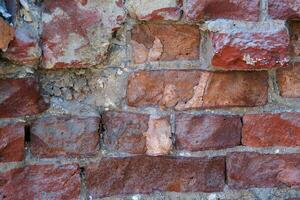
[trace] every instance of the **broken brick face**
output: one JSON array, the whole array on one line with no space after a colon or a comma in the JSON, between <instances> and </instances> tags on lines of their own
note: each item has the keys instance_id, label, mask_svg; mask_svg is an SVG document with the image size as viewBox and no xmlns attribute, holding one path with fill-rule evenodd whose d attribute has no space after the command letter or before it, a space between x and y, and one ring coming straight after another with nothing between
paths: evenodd
<instances>
[{"instance_id":1,"label":"broken brick face","mask_svg":"<svg viewBox=\"0 0 300 200\"><path fill-rule=\"evenodd\" d=\"M32 124L31 129L31 151L33 155L42 158L47 158L63 156L66 157L88 157L96 154L99 147L99 135L98 131L100 122L100 119L96 117L87 117L65 116L50 116L35 120Z\"/></svg>"},{"instance_id":2,"label":"broken brick face","mask_svg":"<svg viewBox=\"0 0 300 200\"><path fill-rule=\"evenodd\" d=\"M102 63L106 58L113 32L119 27L125 17L125 12L121 5L116 0L110 1L103 0L97 1L90 0L84 1L80 1L72 0L67 2L62 0L56 1L48 0L43 3L44 8L42 17L43 21L42 44L43 42L43 67L48 69L55 68L83 68Z\"/></svg>"},{"instance_id":3,"label":"broken brick face","mask_svg":"<svg viewBox=\"0 0 300 200\"><path fill-rule=\"evenodd\" d=\"M16 124L12 124L0 126L0 163L9 162L13 162L22 161L24 158L24 147L25 141L24 124L22 123L14 123Z\"/></svg>"},{"instance_id":4,"label":"broken brick face","mask_svg":"<svg viewBox=\"0 0 300 200\"><path fill-rule=\"evenodd\" d=\"M198 26L182 25L162 25L151 24L147 25L137 25L133 28L132 33L131 39L133 59L134 63L139 64L144 63L148 61L161 61L184 60L195 60L199 58L200 32Z\"/></svg>"},{"instance_id":5,"label":"broken brick face","mask_svg":"<svg viewBox=\"0 0 300 200\"><path fill-rule=\"evenodd\" d=\"M156 157L140 156L134 156L136 157L120 158L106 158L97 163L89 165L86 170L87 182L87 187L92 198L99 198L111 195L132 194L148 194L155 191L186 192L214 192L222 190L224 186L224 169L225 165L224 158L220 157L211 159L205 158Z\"/></svg>"}]
</instances>

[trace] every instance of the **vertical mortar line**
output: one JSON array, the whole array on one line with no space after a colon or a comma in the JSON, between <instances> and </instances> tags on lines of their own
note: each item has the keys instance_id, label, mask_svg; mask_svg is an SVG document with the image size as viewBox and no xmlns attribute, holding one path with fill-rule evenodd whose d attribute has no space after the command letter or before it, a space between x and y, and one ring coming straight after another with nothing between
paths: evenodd
<instances>
[{"instance_id":1,"label":"vertical mortar line","mask_svg":"<svg viewBox=\"0 0 300 200\"><path fill-rule=\"evenodd\" d=\"M176 147L176 134L175 136L176 128L176 117L175 112L171 112L170 115L171 131L172 138L171 138L172 140L173 148L175 151Z\"/></svg>"},{"instance_id":2,"label":"vertical mortar line","mask_svg":"<svg viewBox=\"0 0 300 200\"><path fill-rule=\"evenodd\" d=\"M85 169L84 167L80 167L80 200L87 200L88 198L88 193L86 184Z\"/></svg>"},{"instance_id":3,"label":"vertical mortar line","mask_svg":"<svg viewBox=\"0 0 300 200\"><path fill-rule=\"evenodd\" d=\"M260 0L260 12L259 21L267 21L268 19L268 0Z\"/></svg>"},{"instance_id":4,"label":"vertical mortar line","mask_svg":"<svg viewBox=\"0 0 300 200\"><path fill-rule=\"evenodd\" d=\"M276 69L272 69L268 71L268 82L269 86L268 93L268 104L271 104L278 103L279 97L280 99L279 90L277 84L276 73Z\"/></svg>"}]
</instances>

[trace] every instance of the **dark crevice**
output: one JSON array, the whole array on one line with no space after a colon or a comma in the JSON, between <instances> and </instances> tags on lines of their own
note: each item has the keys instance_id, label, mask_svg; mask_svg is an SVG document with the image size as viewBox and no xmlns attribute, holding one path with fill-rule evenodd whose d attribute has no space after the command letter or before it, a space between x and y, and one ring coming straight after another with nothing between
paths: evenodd
<instances>
[{"instance_id":1,"label":"dark crevice","mask_svg":"<svg viewBox=\"0 0 300 200\"><path fill-rule=\"evenodd\" d=\"M244 124L243 117L240 118L241 124L240 137L240 145L244 145L242 143L243 134L243 130L242 132Z\"/></svg>"},{"instance_id":2,"label":"dark crevice","mask_svg":"<svg viewBox=\"0 0 300 200\"><path fill-rule=\"evenodd\" d=\"M227 160L225 156L225 162L224 171L224 175L225 181L224 179L226 186L228 183L227 170Z\"/></svg>"},{"instance_id":3,"label":"dark crevice","mask_svg":"<svg viewBox=\"0 0 300 200\"><path fill-rule=\"evenodd\" d=\"M28 124L26 124L24 128L25 136L25 144L29 144L31 142L31 138L30 125Z\"/></svg>"}]
</instances>

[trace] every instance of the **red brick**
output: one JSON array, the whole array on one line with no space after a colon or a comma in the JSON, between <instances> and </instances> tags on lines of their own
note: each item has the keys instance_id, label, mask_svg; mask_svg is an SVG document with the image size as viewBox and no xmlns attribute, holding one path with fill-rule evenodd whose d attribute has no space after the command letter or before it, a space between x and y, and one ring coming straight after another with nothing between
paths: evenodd
<instances>
[{"instance_id":1,"label":"red brick","mask_svg":"<svg viewBox=\"0 0 300 200\"><path fill-rule=\"evenodd\" d=\"M220 157L216 158L192 158L170 157L159 157L137 156L138 157L116 158L108 158L104 159L98 163L91 164L86 169L87 188L92 198L100 198L106 196L110 196L122 194L145 194L157 191L190 192L210 192L221 191L224 186L224 169L225 165L224 158Z\"/></svg>"},{"instance_id":2,"label":"red brick","mask_svg":"<svg viewBox=\"0 0 300 200\"><path fill-rule=\"evenodd\" d=\"M268 10L269 14L273 19L292 20L299 20L300 18L300 11L299 13L300 5L300 1L298 0L269 0L268 5Z\"/></svg>"},{"instance_id":3,"label":"red brick","mask_svg":"<svg viewBox=\"0 0 300 200\"><path fill-rule=\"evenodd\" d=\"M100 135L99 130L100 122L100 118L94 117L82 117L63 115L65 116L56 116L52 116L44 117L36 120L32 123L31 132L31 153L35 156L43 158L53 157L57 156L74 157L88 156L95 155L99 147L99 137Z\"/></svg>"},{"instance_id":4,"label":"red brick","mask_svg":"<svg viewBox=\"0 0 300 200\"><path fill-rule=\"evenodd\" d=\"M104 113L102 120L106 130L103 134L104 139L104 143L109 150L129 153L136 154L146 154L156 155L167 154L171 149L172 145L171 138L167 137L171 135L171 131L168 117L162 117L157 119L153 119L150 115L124 112L110 112L112 111Z\"/></svg>"},{"instance_id":5,"label":"red brick","mask_svg":"<svg viewBox=\"0 0 300 200\"><path fill-rule=\"evenodd\" d=\"M291 55L294 56L300 56L300 23L296 21L297 22L291 22L289 23L290 35L290 39Z\"/></svg>"},{"instance_id":6,"label":"red brick","mask_svg":"<svg viewBox=\"0 0 300 200\"><path fill-rule=\"evenodd\" d=\"M21 79L4 79L0 80L0 92L1 96L0 101L0 118L9 118L22 116L27 115L32 115L40 113L46 110L48 106L39 92L37 83L34 78L23 78Z\"/></svg>"},{"instance_id":7,"label":"red brick","mask_svg":"<svg viewBox=\"0 0 300 200\"><path fill-rule=\"evenodd\" d=\"M7 48L10 41L13 40L14 34L14 29L7 23L1 18L0 19L0 49L2 49L6 50L6 48Z\"/></svg>"},{"instance_id":8,"label":"red brick","mask_svg":"<svg viewBox=\"0 0 300 200\"><path fill-rule=\"evenodd\" d=\"M295 64L295 65L290 67L286 69L281 69L277 71L277 80L280 92L280 95L284 97L296 98L300 98L300 64Z\"/></svg>"},{"instance_id":9,"label":"red brick","mask_svg":"<svg viewBox=\"0 0 300 200\"><path fill-rule=\"evenodd\" d=\"M242 126L240 117L236 116L202 115L197 116L186 114L177 114L176 117L176 148L180 150L198 151L202 150L227 148L237 146L241 143L241 134Z\"/></svg>"},{"instance_id":10,"label":"red brick","mask_svg":"<svg viewBox=\"0 0 300 200\"><path fill-rule=\"evenodd\" d=\"M181 13L182 0L163 0L165 1L158 0L146 1L134 0L130 0L126 2L126 6L129 12L130 16L139 20L147 21L152 20L179 20Z\"/></svg>"},{"instance_id":11,"label":"red brick","mask_svg":"<svg viewBox=\"0 0 300 200\"><path fill-rule=\"evenodd\" d=\"M28 24L23 24L16 29L15 37L13 41L11 42L10 43L9 47L6 52L3 53L3 57L4 57L16 63L21 64L34 64L38 63L41 55L41 50L39 46L39 36L36 30L34 30L34 27Z\"/></svg>"},{"instance_id":12,"label":"red brick","mask_svg":"<svg viewBox=\"0 0 300 200\"><path fill-rule=\"evenodd\" d=\"M221 18L237 20L258 21L260 12L259 10L260 4L260 0L234 0L236 1L228 0L187 0L185 2L184 9L185 17L189 20L193 21L217 19Z\"/></svg>"},{"instance_id":13,"label":"red brick","mask_svg":"<svg viewBox=\"0 0 300 200\"><path fill-rule=\"evenodd\" d=\"M11 162L22 161L24 158L24 145L25 141L24 136L25 138L24 128L24 124L22 123L14 123L16 124L12 124L0 126L0 162Z\"/></svg>"},{"instance_id":14,"label":"red brick","mask_svg":"<svg viewBox=\"0 0 300 200\"><path fill-rule=\"evenodd\" d=\"M242 70L263 69L278 67L283 67L287 66L289 59L288 55L289 43L289 36L286 28L281 23L280 28L274 30L274 29L260 30L255 31L238 29L235 31L229 32L221 30L217 31L211 31L210 34L213 46L214 54L212 60L212 65L219 68L228 69L238 69Z\"/></svg>"},{"instance_id":15,"label":"red brick","mask_svg":"<svg viewBox=\"0 0 300 200\"><path fill-rule=\"evenodd\" d=\"M262 114L257 114L245 115L243 118L243 137L242 141L244 145L251 146L259 147L276 146L300 146L300 113L285 113L275 114L266 113Z\"/></svg>"},{"instance_id":16,"label":"red brick","mask_svg":"<svg viewBox=\"0 0 300 200\"><path fill-rule=\"evenodd\" d=\"M239 189L255 187L287 187L285 186L300 187L300 154L285 154L281 155L277 154L265 154L265 155L253 152L241 152L239 153L233 153L229 154L226 161L227 165L228 184L230 188L235 189Z\"/></svg>"},{"instance_id":17,"label":"red brick","mask_svg":"<svg viewBox=\"0 0 300 200\"><path fill-rule=\"evenodd\" d=\"M195 60L199 58L200 32L198 26L188 25L184 25L148 24L134 26L131 39L133 59L134 63L140 64L149 61L161 61L184 60Z\"/></svg>"},{"instance_id":18,"label":"red brick","mask_svg":"<svg viewBox=\"0 0 300 200\"><path fill-rule=\"evenodd\" d=\"M268 85L267 81L268 77L267 73L263 72L223 72L219 73L207 72L196 70L169 70L167 71L141 71L131 74L128 81L127 96L127 102L129 106L139 107L144 106L153 106L158 105L164 108L174 108L178 110L183 110L205 108L216 108L242 106L248 107L264 105L267 101L267 97Z\"/></svg>"},{"instance_id":19,"label":"red brick","mask_svg":"<svg viewBox=\"0 0 300 200\"><path fill-rule=\"evenodd\" d=\"M118 0L106 1L97 1L87 0L83 1L71 0L67 1L61 0L54 1L50 0L46 0L43 4L44 9L43 14L43 30L42 34L43 50L43 68L78 68L89 67L104 62L106 59L113 32L119 27L125 18L125 10L124 12L122 1Z\"/></svg>"},{"instance_id":20,"label":"red brick","mask_svg":"<svg viewBox=\"0 0 300 200\"><path fill-rule=\"evenodd\" d=\"M58 166L47 164L49 165L29 165L21 168L13 169L3 173L0 173L0 199L27 200L44 199L67 200L80 199L80 178L79 174L80 170L78 165L64 165Z\"/></svg>"}]
</instances>

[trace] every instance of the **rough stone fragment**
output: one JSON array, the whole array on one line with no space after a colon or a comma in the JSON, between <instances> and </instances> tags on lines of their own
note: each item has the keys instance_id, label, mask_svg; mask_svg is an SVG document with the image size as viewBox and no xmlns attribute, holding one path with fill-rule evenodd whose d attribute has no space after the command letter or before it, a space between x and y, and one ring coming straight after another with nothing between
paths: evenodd
<instances>
[{"instance_id":1,"label":"rough stone fragment","mask_svg":"<svg viewBox=\"0 0 300 200\"><path fill-rule=\"evenodd\" d=\"M48 108L48 104L46 104L39 92L37 83L34 78L24 78L20 79L0 79L0 118L9 118L22 116L27 115L32 115L40 113L44 111Z\"/></svg>"},{"instance_id":2,"label":"rough stone fragment","mask_svg":"<svg viewBox=\"0 0 300 200\"><path fill-rule=\"evenodd\" d=\"M41 55L41 50L39 46L39 37L38 33L31 24L22 24L16 29L15 36L14 40L11 42L6 52L2 54L4 55L2 56L16 63L21 64L34 64L38 63Z\"/></svg>"},{"instance_id":3,"label":"rough stone fragment","mask_svg":"<svg viewBox=\"0 0 300 200\"><path fill-rule=\"evenodd\" d=\"M211 29L210 34L212 42L214 54L213 53L212 64L216 67L232 70L233 69L243 70L262 69L287 66L289 59L288 53L289 45L289 35L284 23L280 21L272 23L268 22L263 22L259 24L250 22L243 24L237 24L232 21L221 21L217 22L215 21L207 25Z\"/></svg>"},{"instance_id":4,"label":"rough stone fragment","mask_svg":"<svg viewBox=\"0 0 300 200\"><path fill-rule=\"evenodd\" d=\"M0 49L5 50L6 50L11 40L13 40L14 36L14 29L1 18L0 19Z\"/></svg>"},{"instance_id":5,"label":"rough stone fragment","mask_svg":"<svg viewBox=\"0 0 300 200\"><path fill-rule=\"evenodd\" d=\"M258 21L260 12L260 0L233 0L235 1L229 0L186 0L184 6L184 11L185 17L189 20L193 21L206 20L212 20L222 18L235 20Z\"/></svg>"},{"instance_id":6,"label":"rough stone fragment","mask_svg":"<svg viewBox=\"0 0 300 200\"><path fill-rule=\"evenodd\" d=\"M1 126L0 127L0 162L11 162L22 161L24 158L24 145L25 141L24 124L22 123L14 123L16 124L12 124Z\"/></svg>"},{"instance_id":7,"label":"rough stone fragment","mask_svg":"<svg viewBox=\"0 0 300 200\"><path fill-rule=\"evenodd\" d=\"M259 147L276 146L300 146L300 113L289 113L271 114L266 113L262 114L257 114L245 115L243 118L243 137L242 141L244 145L251 146Z\"/></svg>"},{"instance_id":8,"label":"rough stone fragment","mask_svg":"<svg viewBox=\"0 0 300 200\"><path fill-rule=\"evenodd\" d=\"M221 191L224 186L224 171L225 167L224 158L220 157L212 158L193 158L171 157L161 157L137 156L136 157L118 158L106 158L97 163L87 166L86 171L87 186L89 194L94 198L100 198L106 196L110 196L122 194L136 194L151 193L155 191L191 192L210 192Z\"/></svg>"},{"instance_id":9,"label":"rough stone fragment","mask_svg":"<svg viewBox=\"0 0 300 200\"><path fill-rule=\"evenodd\" d=\"M268 12L270 16L274 19L289 20L299 20L300 18L300 0L269 0L268 3Z\"/></svg>"},{"instance_id":10,"label":"rough stone fragment","mask_svg":"<svg viewBox=\"0 0 300 200\"><path fill-rule=\"evenodd\" d=\"M146 114L140 114L124 112L112 112L111 111L104 113L102 118L102 122L106 130L103 134L104 138L104 143L109 150L115 150L117 151L135 154L143 154L156 155L167 154L172 148L171 134L171 130L169 120L167 117L153 117Z\"/></svg>"},{"instance_id":11,"label":"rough stone fragment","mask_svg":"<svg viewBox=\"0 0 300 200\"><path fill-rule=\"evenodd\" d=\"M212 149L217 149L228 148L240 145L241 137L242 124L239 116L229 116L207 115L203 115L197 116L186 114L177 114L176 117L176 148L180 150L198 151Z\"/></svg>"},{"instance_id":12,"label":"rough stone fragment","mask_svg":"<svg viewBox=\"0 0 300 200\"><path fill-rule=\"evenodd\" d=\"M80 179L79 172L80 174L79 166L74 164L63 165L59 166L49 164L47 165L30 165L20 168L10 170L6 172L0 173L0 199L28 200L39 199L48 199L63 200L70 199L74 200L80 198Z\"/></svg>"},{"instance_id":13,"label":"rough stone fragment","mask_svg":"<svg viewBox=\"0 0 300 200\"><path fill-rule=\"evenodd\" d=\"M285 186L300 187L300 154L265 154L265 155L253 152L237 152L235 153L230 153L227 157L227 166L228 184L230 188L235 189L242 189L254 187L287 187Z\"/></svg>"},{"instance_id":14,"label":"rough stone fragment","mask_svg":"<svg viewBox=\"0 0 300 200\"><path fill-rule=\"evenodd\" d=\"M277 71L277 80L281 96L285 97L296 98L300 98L300 64L294 64L294 66L292 66L286 69L281 69Z\"/></svg>"},{"instance_id":15,"label":"rough stone fragment","mask_svg":"<svg viewBox=\"0 0 300 200\"><path fill-rule=\"evenodd\" d=\"M143 24L134 26L131 39L133 59L134 63L139 64L144 63L148 61L161 61L184 60L195 60L199 58L200 32L198 26L189 25L185 25L149 24Z\"/></svg>"},{"instance_id":16,"label":"rough stone fragment","mask_svg":"<svg viewBox=\"0 0 300 200\"><path fill-rule=\"evenodd\" d=\"M147 132L143 133L146 138L146 145L147 149L146 153L149 155L153 155L154 156L167 154L171 151L172 147L172 142L171 127L169 122L169 118L165 117L166 118L157 118L153 117L152 119L151 117L148 123L148 128Z\"/></svg>"},{"instance_id":17,"label":"rough stone fragment","mask_svg":"<svg viewBox=\"0 0 300 200\"><path fill-rule=\"evenodd\" d=\"M129 106L139 107L142 106L153 106L158 105L164 108L174 108L178 110L183 110L205 108L215 108L241 106L249 107L263 105L267 102L268 81L268 75L264 72L223 72L219 73L194 70L168 70L166 71L141 71L134 73L129 76L127 91L127 102Z\"/></svg>"},{"instance_id":18,"label":"rough stone fragment","mask_svg":"<svg viewBox=\"0 0 300 200\"><path fill-rule=\"evenodd\" d=\"M100 135L98 131L100 124L100 118L94 117L82 117L63 115L65 116L57 116L53 115L53 116L44 117L36 120L32 123L31 130L31 153L35 156L43 158L62 156L69 157L77 157L86 156L84 157L95 155L99 147L99 137Z\"/></svg>"},{"instance_id":19,"label":"rough stone fragment","mask_svg":"<svg viewBox=\"0 0 300 200\"><path fill-rule=\"evenodd\" d=\"M108 1L106 0L90 0L82 1L72 0L68 1L60 0L57 1L47 0L43 3L44 10L42 15L43 25L42 39L43 45L43 68L76 68L89 67L101 63L106 59L108 50L113 36L113 32L123 23L126 15L123 5L123 1L117 0Z\"/></svg>"},{"instance_id":20,"label":"rough stone fragment","mask_svg":"<svg viewBox=\"0 0 300 200\"><path fill-rule=\"evenodd\" d=\"M291 55L294 56L300 56L300 23L296 21L297 22L291 22L289 23L290 35L290 39Z\"/></svg>"},{"instance_id":21,"label":"rough stone fragment","mask_svg":"<svg viewBox=\"0 0 300 200\"><path fill-rule=\"evenodd\" d=\"M146 0L130 0L126 2L126 6L128 10L131 17L136 18L139 20L149 21L150 20L179 20L180 16L181 16L180 9L182 5L182 4L181 0L163 0L165 1L158 0L154 0L150 1Z\"/></svg>"}]
</instances>

